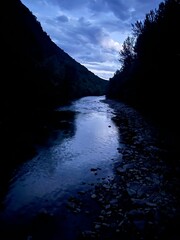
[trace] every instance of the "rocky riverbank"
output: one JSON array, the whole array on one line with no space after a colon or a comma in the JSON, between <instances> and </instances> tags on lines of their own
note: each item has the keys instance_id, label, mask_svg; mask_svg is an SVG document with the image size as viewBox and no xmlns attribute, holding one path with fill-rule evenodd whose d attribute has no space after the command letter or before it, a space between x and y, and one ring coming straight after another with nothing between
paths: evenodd
<instances>
[{"instance_id":1,"label":"rocky riverbank","mask_svg":"<svg viewBox=\"0 0 180 240\"><path fill-rule=\"evenodd\" d=\"M158 130L149 123L135 110L125 105L109 100L105 102L110 105L115 111L114 121L118 127L120 132L120 140L123 145L123 149L119 149L119 162L114 163L114 168L115 176L102 179L99 183L92 185L91 189L87 191L81 192L75 197L70 198L67 207L72 213L77 214L86 215L91 221L90 227L82 231L79 235L78 239L84 239L113 240L120 239L124 240L169 239L174 240L180 237L179 231L180 227L179 208L179 156L178 151L174 145L175 141L172 136ZM98 178L98 172L102 169L90 169Z\"/></svg>"}]
</instances>

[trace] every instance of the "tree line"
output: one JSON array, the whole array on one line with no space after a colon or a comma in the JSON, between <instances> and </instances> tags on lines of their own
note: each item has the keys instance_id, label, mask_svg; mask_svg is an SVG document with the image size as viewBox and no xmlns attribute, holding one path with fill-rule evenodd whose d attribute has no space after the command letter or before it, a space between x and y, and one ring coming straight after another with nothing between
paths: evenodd
<instances>
[{"instance_id":1,"label":"tree line","mask_svg":"<svg viewBox=\"0 0 180 240\"><path fill-rule=\"evenodd\" d=\"M132 26L132 34L126 38L119 53L119 59L121 66L110 80L107 93L107 98L113 98L124 101L138 108L148 115L162 123L169 124L178 123L179 119L179 82L180 56L180 0L166 0L158 5L158 9L152 10L146 14L143 21L136 21Z\"/></svg>"}]
</instances>

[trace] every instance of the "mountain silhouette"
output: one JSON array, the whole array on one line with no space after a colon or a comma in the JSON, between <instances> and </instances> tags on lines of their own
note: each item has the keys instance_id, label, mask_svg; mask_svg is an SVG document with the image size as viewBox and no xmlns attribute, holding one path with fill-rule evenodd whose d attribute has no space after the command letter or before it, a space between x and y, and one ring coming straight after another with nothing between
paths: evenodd
<instances>
[{"instance_id":1,"label":"mountain silhouette","mask_svg":"<svg viewBox=\"0 0 180 240\"><path fill-rule=\"evenodd\" d=\"M0 93L0 143L4 153L9 159L18 160L17 156L23 152L25 154L30 150L35 139L39 138L38 134L41 135L46 134L46 130L49 123L53 121L54 115L52 117L52 112L56 107L69 102L80 97L92 95L104 95L106 90L107 81L100 78L76 61L70 56L55 44L43 29L37 19L25 5L18 0L4 2L1 6L1 70Z\"/></svg>"},{"instance_id":2,"label":"mountain silhouette","mask_svg":"<svg viewBox=\"0 0 180 240\"><path fill-rule=\"evenodd\" d=\"M30 12L28 8L22 4L19 0L15 0L7 3L3 3L1 14L1 31L2 35L1 40L1 45L3 49L2 54L2 61L1 65L2 69L1 90L1 107L3 115L8 114L10 107L12 112L14 108L21 111L28 108L28 110L36 108L45 108L54 106L66 101L88 95L103 95L105 92L107 81L100 78L91 72L86 68L75 60L56 45L44 31L34 15Z\"/></svg>"}]
</instances>

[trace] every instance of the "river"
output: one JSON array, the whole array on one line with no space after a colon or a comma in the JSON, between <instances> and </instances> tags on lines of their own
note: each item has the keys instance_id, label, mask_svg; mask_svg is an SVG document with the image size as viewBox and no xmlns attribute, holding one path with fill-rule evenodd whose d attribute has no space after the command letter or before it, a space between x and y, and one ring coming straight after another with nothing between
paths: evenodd
<instances>
[{"instance_id":1,"label":"river","mask_svg":"<svg viewBox=\"0 0 180 240\"><path fill-rule=\"evenodd\" d=\"M86 190L96 183L107 177L114 176L113 167L113 163L120 159L118 151L120 147L121 149L119 132L116 126L111 119L114 115L113 110L104 102L105 96L96 97L93 96L89 97L85 97L75 101L70 105L61 107L56 110L62 113L73 112L73 117L67 120L63 120L60 125L66 124L66 127L60 128L54 133L48 144L38 147L36 156L22 164L16 169L9 183L9 188L4 200L4 208L0 216L4 231L5 231L3 240L8 239L8 233L19 239L37 239L31 237L30 229L27 227L38 214L45 213L56 217L56 223L62 221L62 216L65 210L64 206L68 199L77 192ZM74 239L73 234L65 234L64 231L61 231L63 239ZM52 239L45 236L37 238L40 239ZM67 221L69 225L72 225L71 221Z\"/></svg>"}]
</instances>

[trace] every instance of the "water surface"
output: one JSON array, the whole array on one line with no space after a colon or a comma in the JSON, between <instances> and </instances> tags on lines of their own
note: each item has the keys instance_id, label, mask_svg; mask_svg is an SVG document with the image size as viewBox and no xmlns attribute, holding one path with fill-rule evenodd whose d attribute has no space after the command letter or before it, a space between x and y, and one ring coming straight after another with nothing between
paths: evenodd
<instances>
[{"instance_id":1,"label":"water surface","mask_svg":"<svg viewBox=\"0 0 180 240\"><path fill-rule=\"evenodd\" d=\"M19 223L26 221L33 216L38 213L45 210L54 214L58 212L61 206L74 192L85 189L93 183L99 181L104 177L113 176L113 164L119 156L118 152L119 144L119 137L118 130L112 121L113 111L107 104L103 102L104 96L100 97L85 97L75 101L70 105L62 107L56 110L61 112L70 111L75 112L75 119L71 119L69 129L59 129L56 132L56 138L51 140L50 144L38 149L38 154L32 159L17 168L10 182L9 189L4 202L5 209L2 215L4 222ZM95 167L96 171L92 171Z\"/></svg>"}]
</instances>

